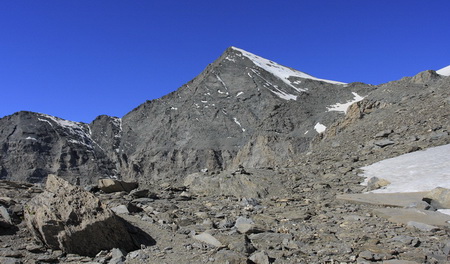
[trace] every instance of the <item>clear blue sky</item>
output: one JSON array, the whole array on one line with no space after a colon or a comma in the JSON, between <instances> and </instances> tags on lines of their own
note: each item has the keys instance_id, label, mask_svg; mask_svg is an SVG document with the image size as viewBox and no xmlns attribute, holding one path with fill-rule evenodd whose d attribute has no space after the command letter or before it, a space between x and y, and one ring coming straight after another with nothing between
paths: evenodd
<instances>
[{"instance_id":1,"label":"clear blue sky","mask_svg":"<svg viewBox=\"0 0 450 264\"><path fill-rule=\"evenodd\" d=\"M97 115L104 114L121 117L146 100L158 98L176 89L193 78L218 57L228 46L235 46L317 77L346 82L359 81L374 84L378 84L414 75L422 70L442 68L450 64L450 0L421 1L415 0L402 0L288 1L242 1L231 0L223 1L81 0L72 1L50 0L12 0L0 2L0 117L22 110L40 112L75 121L91 122Z\"/></svg>"}]
</instances>

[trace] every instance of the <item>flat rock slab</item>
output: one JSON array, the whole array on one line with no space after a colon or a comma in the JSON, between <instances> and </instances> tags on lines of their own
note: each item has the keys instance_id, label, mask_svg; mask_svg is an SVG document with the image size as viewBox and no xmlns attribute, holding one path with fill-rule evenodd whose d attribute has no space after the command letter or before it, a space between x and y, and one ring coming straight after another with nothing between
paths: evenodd
<instances>
[{"instance_id":1,"label":"flat rock slab","mask_svg":"<svg viewBox=\"0 0 450 264\"><path fill-rule=\"evenodd\" d=\"M427 192L410 192L406 193L371 193L355 194L351 194L337 195L337 199L346 201L351 202L372 204L376 205L389 206L402 207L406 207L416 202L420 202Z\"/></svg>"},{"instance_id":2,"label":"flat rock slab","mask_svg":"<svg viewBox=\"0 0 450 264\"><path fill-rule=\"evenodd\" d=\"M411 223L422 223L428 225L439 227L444 227L442 226L450 227L449 220L450 222L450 215L448 215L433 211L422 210L411 208L406 209L404 208L381 208L373 211L377 216L385 218L392 222L399 223L407 225L412 226Z\"/></svg>"}]
</instances>

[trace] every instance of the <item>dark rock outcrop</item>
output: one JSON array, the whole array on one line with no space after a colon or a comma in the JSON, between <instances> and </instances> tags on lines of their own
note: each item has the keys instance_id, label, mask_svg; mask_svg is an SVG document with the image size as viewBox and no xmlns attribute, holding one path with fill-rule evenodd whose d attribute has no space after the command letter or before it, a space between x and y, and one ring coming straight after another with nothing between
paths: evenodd
<instances>
[{"instance_id":1,"label":"dark rock outcrop","mask_svg":"<svg viewBox=\"0 0 450 264\"><path fill-rule=\"evenodd\" d=\"M30 112L19 112L0 119L0 178L4 180L11 180L35 183L44 181L48 174L57 174L75 184L78 178L81 184L94 183L101 176L105 177L115 173L115 165L107 156L105 151L92 139L89 125L82 123L69 121L48 115Z\"/></svg>"}]
</instances>

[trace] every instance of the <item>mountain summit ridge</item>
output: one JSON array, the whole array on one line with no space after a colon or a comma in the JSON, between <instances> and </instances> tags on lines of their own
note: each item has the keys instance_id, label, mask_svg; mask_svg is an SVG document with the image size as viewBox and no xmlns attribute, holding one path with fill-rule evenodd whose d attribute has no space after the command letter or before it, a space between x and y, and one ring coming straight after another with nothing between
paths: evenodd
<instances>
[{"instance_id":1,"label":"mountain summit ridge","mask_svg":"<svg viewBox=\"0 0 450 264\"><path fill-rule=\"evenodd\" d=\"M334 84L340 84L345 85L346 83L318 78L292 68L281 65L273 61L264 58L242 49L233 46L229 47L234 50L238 51L244 56L248 58L254 62L257 66L262 68L270 72L281 79L287 84L293 86L291 87L298 88L293 85L296 81L290 81L289 79L301 78L314 80L326 82Z\"/></svg>"}]
</instances>

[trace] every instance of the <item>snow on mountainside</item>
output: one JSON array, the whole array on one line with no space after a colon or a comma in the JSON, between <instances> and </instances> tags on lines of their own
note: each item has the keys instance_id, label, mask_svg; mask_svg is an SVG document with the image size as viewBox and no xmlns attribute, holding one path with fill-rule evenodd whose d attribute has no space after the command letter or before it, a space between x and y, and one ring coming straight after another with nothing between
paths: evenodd
<instances>
[{"instance_id":1,"label":"snow on mountainside","mask_svg":"<svg viewBox=\"0 0 450 264\"><path fill-rule=\"evenodd\" d=\"M327 106L328 111L334 111L346 113L349 106L364 99L365 98L361 96L354 92L351 93L354 95L354 99L346 103L337 103L328 107Z\"/></svg>"},{"instance_id":2,"label":"snow on mountainside","mask_svg":"<svg viewBox=\"0 0 450 264\"><path fill-rule=\"evenodd\" d=\"M450 65L448 66L436 71L439 74L445 76L450 76Z\"/></svg>"},{"instance_id":3,"label":"snow on mountainside","mask_svg":"<svg viewBox=\"0 0 450 264\"><path fill-rule=\"evenodd\" d=\"M234 47L231 48L242 53L246 57L253 61L254 64L271 73L276 76L282 80L287 84L294 88L297 88L292 84L295 82L289 80L290 78L295 77L315 80L317 81L321 81L334 84L340 84L342 85L346 83L341 82L323 79L317 78L307 74L278 64L274 62L261 57L241 49Z\"/></svg>"},{"instance_id":4,"label":"snow on mountainside","mask_svg":"<svg viewBox=\"0 0 450 264\"><path fill-rule=\"evenodd\" d=\"M391 182L386 188L375 190L371 192L378 193L413 192L429 191L437 187L450 188L450 183L448 180L450 177L450 145L444 145L438 147L430 148L424 151L419 151L402 155L394 158L384 160L362 168L364 171L363 177L367 177L365 184L372 177L376 177L385 179Z\"/></svg>"}]
</instances>

